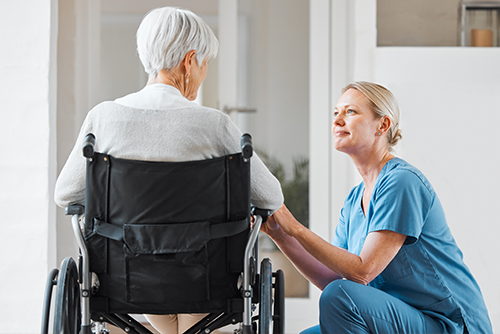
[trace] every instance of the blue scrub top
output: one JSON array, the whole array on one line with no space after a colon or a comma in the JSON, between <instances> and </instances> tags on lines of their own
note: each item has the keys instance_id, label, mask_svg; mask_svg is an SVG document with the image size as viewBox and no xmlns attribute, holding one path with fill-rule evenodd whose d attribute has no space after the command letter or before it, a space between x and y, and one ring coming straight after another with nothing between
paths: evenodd
<instances>
[{"instance_id":1,"label":"blue scrub top","mask_svg":"<svg viewBox=\"0 0 500 334\"><path fill-rule=\"evenodd\" d=\"M396 256L381 274L368 284L398 298L432 317L440 319L449 325L463 331L464 321L469 333L492 333L492 328L488 314L479 286L463 261L463 256L455 241L447 224L444 212L440 202L430 183L420 171L400 158L392 158L382 169L374 187L365 217L361 205L364 188L363 182L352 190L345 201L334 239L333 244L359 256L368 233L381 230L390 230L407 236L405 243Z\"/></svg>"}]
</instances>

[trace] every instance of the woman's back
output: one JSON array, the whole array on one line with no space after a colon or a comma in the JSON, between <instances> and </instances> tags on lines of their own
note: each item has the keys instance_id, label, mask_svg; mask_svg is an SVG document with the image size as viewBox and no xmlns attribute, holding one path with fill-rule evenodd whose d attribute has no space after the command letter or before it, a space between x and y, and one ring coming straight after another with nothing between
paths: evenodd
<instances>
[{"instance_id":1,"label":"woman's back","mask_svg":"<svg viewBox=\"0 0 500 334\"><path fill-rule=\"evenodd\" d=\"M118 158L151 161L186 161L208 159L234 153L241 151L240 144L241 132L227 115L217 110L200 106L186 99L172 86L163 85L154 87L147 87L141 91L124 97L114 102L103 102L91 110L85 120L74 148L57 181L55 195L56 203L61 206L76 203L83 204L85 184L85 160L81 154L83 139L87 133L93 133L96 137L96 151L103 152ZM259 158L254 156L251 163L252 183L252 205L275 211L282 204L283 198L279 182L267 169ZM147 109L152 106L164 107L162 109ZM134 109L122 104L134 105Z\"/></svg>"}]
</instances>

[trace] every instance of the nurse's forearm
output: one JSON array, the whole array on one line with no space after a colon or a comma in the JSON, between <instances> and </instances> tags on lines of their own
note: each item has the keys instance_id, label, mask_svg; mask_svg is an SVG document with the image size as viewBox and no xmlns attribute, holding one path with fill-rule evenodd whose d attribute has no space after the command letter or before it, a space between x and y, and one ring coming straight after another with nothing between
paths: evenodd
<instances>
[{"instance_id":1,"label":"nurse's forearm","mask_svg":"<svg viewBox=\"0 0 500 334\"><path fill-rule=\"evenodd\" d=\"M363 248L359 256L329 243L305 227L299 227L294 229L292 235L304 249L325 266L342 277L361 284L368 284L383 271L396 255L403 244L406 236L390 231L379 231L369 233L364 243Z\"/></svg>"},{"instance_id":2,"label":"nurse's forearm","mask_svg":"<svg viewBox=\"0 0 500 334\"><path fill-rule=\"evenodd\" d=\"M312 283L320 289L323 290L328 284L334 280L341 278L341 277L321 263L308 252L304 248L296 239L286 234L281 229L271 237L276 244L280 249L294 265L301 274Z\"/></svg>"}]
</instances>

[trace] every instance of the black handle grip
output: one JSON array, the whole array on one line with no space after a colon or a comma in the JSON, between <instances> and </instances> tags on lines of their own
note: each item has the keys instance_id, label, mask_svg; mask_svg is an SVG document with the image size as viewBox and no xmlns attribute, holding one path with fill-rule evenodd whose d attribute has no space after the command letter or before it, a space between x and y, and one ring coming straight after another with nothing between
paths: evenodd
<instances>
[{"instance_id":1,"label":"black handle grip","mask_svg":"<svg viewBox=\"0 0 500 334\"><path fill-rule=\"evenodd\" d=\"M241 145L242 153L245 158L249 158L253 155L253 151L252 138L250 134L246 133L242 135L241 141Z\"/></svg>"},{"instance_id":2,"label":"black handle grip","mask_svg":"<svg viewBox=\"0 0 500 334\"><path fill-rule=\"evenodd\" d=\"M76 215L74 214L82 215L85 211L85 210L84 206L75 204L76 205L71 205L65 208L65 215Z\"/></svg>"},{"instance_id":3,"label":"black handle grip","mask_svg":"<svg viewBox=\"0 0 500 334\"><path fill-rule=\"evenodd\" d=\"M256 208L258 207L252 207L251 210L252 215L258 215L262 217L264 224L267 220L268 216L269 216L273 213L272 212L271 210Z\"/></svg>"},{"instance_id":4,"label":"black handle grip","mask_svg":"<svg viewBox=\"0 0 500 334\"><path fill-rule=\"evenodd\" d=\"M87 158L93 158L94 154L95 138L95 136L91 133L89 133L85 138L83 146L83 155Z\"/></svg>"}]
</instances>

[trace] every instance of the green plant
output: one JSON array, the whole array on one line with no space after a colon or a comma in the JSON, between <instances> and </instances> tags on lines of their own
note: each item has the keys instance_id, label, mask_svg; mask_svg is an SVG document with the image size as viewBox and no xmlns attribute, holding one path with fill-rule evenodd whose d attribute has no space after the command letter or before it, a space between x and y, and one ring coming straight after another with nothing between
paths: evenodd
<instances>
[{"instance_id":1,"label":"green plant","mask_svg":"<svg viewBox=\"0 0 500 334\"><path fill-rule=\"evenodd\" d=\"M263 151L257 151L258 154L264 163L275 177L280 181L285 200L285 204L297 220L307 227L309 227L309 159L306 157L298 157L293 159L293 170L291 178L287 178L284 166L280 161Z\"/></svg>"}]
</instances>

